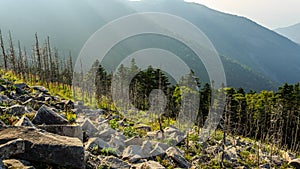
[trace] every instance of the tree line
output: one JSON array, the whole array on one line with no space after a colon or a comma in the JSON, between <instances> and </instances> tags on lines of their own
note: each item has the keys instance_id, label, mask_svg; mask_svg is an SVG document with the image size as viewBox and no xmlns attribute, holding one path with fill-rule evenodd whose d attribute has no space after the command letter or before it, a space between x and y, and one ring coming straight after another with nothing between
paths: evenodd
<instances>
[{"instance_id":1,"label":"tree line","mask_svg":"<svg viewBox=\"0 0 300 169\"><path fill-rule=\"evenodd\" d=\"M62 86L63 89L71 89L73 86L73 93L74 99L83 101L84 103L92 105L94 103L99 108L113 110L116 105L113 101L112 96L112 80L120 78L130 79L130 81L121 81L117 95L119 97L128 94L130 103L140 110L148 110L151 106L149 100L149 96L154 89L160 89L166 97L166 101L161 118L177 118L182 102L182 94L181 90L187 90L174 83L167 73L149 66L145 71L136 66L134 59L129 67L121 65L115 73L107 72L103 66L96 60L89 71L74 72L74 76L78 81L73 81L73 63L71 53L67 57L61 56L56 48L51 47L49 36L41 43L36 33L34 37L35 43L30 53L25 47L21 48L21 44L18 40L17 46L13 41L11 33L9 31L6 42L0 29L0 41L2 68L8 71L12 71L15 75L32 84L39 82L47 86ZM263 91L259 92L251 91L247 92L241 88L236 89L229 87L220 88L226 97L225 108L219 128L228 134L245 136L271 143L276 146L290 149L299 152L300 148L300 142L298 138L300 134L300 90L299 83L295 84L285 84L276 91ZM197 88L193 89L200 101L195 125L202 127L210 112L212 92L217 92L210 86L214 84L202 83L197 77L196 79L192 70L183 78L179 82L184 85L196 82ZM123 87L124 86L129 86L129 94Z\"/></svg>"},{"instance_id":2,"label":"tree line","mask_svg":"<svg viewBox=\"0 0 300 169\"><path fill-rule=\"evenodd\" d=\"M225 94L226 100L224 108L224 112L220 123L219 128L229 134L248 137L263 141L279 147L290 149L296 151L300 151L300 142L298 138L300 134L300 86L299 83L293 85L289 84L285 84L276 91L263 91L259 92L251 91L247 92L242 88L235 89L231 87L225 87L220 89ZM156 69L150 66L145 70L142 70L136 66L135 61L132 59L131 66L127 67L121 64L113 78L135 76L130 78L132 80L122 82L124 86L129 86L129 93L130 103L140 110L148 110L150 106L149 100L149 96L152 90L157 89L161 89L165 94L167 102L162 114L164 118L176 118L180 110L182 95L182 88L177 84L172 83L168 74L159 69ZM211 110L211 100L212 92L217 92L207 83L202 84L197 77L196 79L192 70L189 74L180 79L181 85L188 84L191 80L196 82L198 88L193 90L196 91L200 101L197 113L197 120L195 124L202 128ZM94 83L95 89L95 95L98 105L103 107L102 98L107 103L112 103L112 99L111 93L112 73L106 72L104 67L97 61L93 64L95 79ZM90 76L92 70L84 76ZM119 95L126 94L119 90ZM106 104L105 108L110 108ZM109 99L111 102L107 102Z\"/></svg>"},{"instance_id":3,"label":"tree line","mask_svg":"<svg viewBox=\"0 0 300 169\"><path fill-rule=\"evenodd\" d=\"M13 41L11 32L9 30L7 40L6 42L4 36L0 29L0 40L1 56L2 69L12 71L15 75L27 82L34 84L38 82L49 87L49 85L56 86L60 85L66 88L72 85L73 67L73 63L71 53L66 57L60 55L57 48L52 48L49 36L41 43L36 32L35 37L35 43L32 49L26 49L26 47L22 47L19 40L16 45Z\"/></svg>"}]
</instances>

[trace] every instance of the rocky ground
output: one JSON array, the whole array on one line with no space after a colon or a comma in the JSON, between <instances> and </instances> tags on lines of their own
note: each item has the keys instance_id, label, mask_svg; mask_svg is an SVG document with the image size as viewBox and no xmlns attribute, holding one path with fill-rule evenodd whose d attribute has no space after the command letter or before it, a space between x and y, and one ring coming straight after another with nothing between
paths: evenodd
<instances>
[{"instance_id":1,"label":"rocky ground","mask_svg":"<svg viewBox=\"0 0 300 169\"><path fill-rule=\"evenodd\" d=\"M101 109L93 110L86 107L80 102L74 102L49 94L48 90L41 86L29 86L24 83L15 84L5 79L0 79L0 106L0 114L2 121L0 119L0 169L5 168L85 168L92 169L109 168L113 169L126 168L148 169L179 168L266 168L286 168L299 167L300 161L291 153L277 149L271 145L262 144L246 138L228 136L224 145L222 138L223 134L219 131L205 143L199 143L196 129L187 136L172 126L165 128L163 134L159 131L154 131L151 127L141 124L135 124ZM143 131L142 134L132 134L136 130ZM121 130L130 127L133 131ZM157 138L150 141L149 138ZM163 136L165 142L161 141Z\"/></svg>"}]
</instances>

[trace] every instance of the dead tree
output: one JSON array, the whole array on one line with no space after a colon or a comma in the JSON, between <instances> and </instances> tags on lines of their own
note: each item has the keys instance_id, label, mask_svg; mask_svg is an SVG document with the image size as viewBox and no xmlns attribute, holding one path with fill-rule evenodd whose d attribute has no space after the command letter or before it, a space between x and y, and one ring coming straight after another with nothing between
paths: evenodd
<instances>
[{"instance_id":1,"label":"dead tree","mask_svg":"<svg viewBox=\"0 0 300 169\"><path fill-rule=\"evenodd\" d=\"M14 73L16 70L16 60L14 48L12 38L10 30L9 33L9 45L10 45L9 49L10 53L10 57L12 65L12 69Z\"/></svg>"},{"instance_id":2,"label":"dead tree","mask_svg":"<svg viewBox=\"0 0 300 169\"><path fill-rule=\"evenodd\" d=\"M3 41L3 37L1 32L1 28L0 31L0 43L2 51L3 58L4 62L4 67L6 71L8 69L7 60L7 56L5 52L4 42Z\"/></svg>"}]
</instances>

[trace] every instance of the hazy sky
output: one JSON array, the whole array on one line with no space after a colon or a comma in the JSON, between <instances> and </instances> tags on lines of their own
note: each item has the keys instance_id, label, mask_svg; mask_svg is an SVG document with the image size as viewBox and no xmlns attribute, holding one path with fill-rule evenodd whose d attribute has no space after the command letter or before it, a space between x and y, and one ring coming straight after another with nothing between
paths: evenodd
<instances>
[{"instance_id":1,"label":"hazy sky","mask_svg":"<svg viewBox=\"0 0 300 169\"><path fill-rule=\"evenodd\" d=\"M273 29L280 27L284 27L296 24L296 23L300 23L300 0L185 0L191 2L195 2L203 4L211 8L228 13L244 16L268 28Z\"/></svg>"}]
</instances>

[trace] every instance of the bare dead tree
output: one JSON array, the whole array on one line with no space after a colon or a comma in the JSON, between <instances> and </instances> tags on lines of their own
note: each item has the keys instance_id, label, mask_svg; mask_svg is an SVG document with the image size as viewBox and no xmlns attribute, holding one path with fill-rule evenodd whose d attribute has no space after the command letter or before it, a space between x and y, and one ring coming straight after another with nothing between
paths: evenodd
<instances>
[{"instance_id":1,"label":"bare dead tree","mask_svg":"<svg viewBox=\"0 0 300 169\"><path fill-rule=\"evenodd\" d=\"M5 50L3 39L2 33L1 32L1 28L0 31L0 43L2 51L3 58L4 62L4 67L6 71L8 69L7 60L7 56Z\"/></svg>"},{"instance_id":2,"label":"bare dead tree","mask_svg":"<svg viewBox=\"0 0 300 169\"><path fill-rule=\"evenodd\" d=\"M16 70L16 59L15 52L12 39L11 33L9 30L9 47L10 45L9 49L10 53L10 57L12 64L12 69L14 73Z\"/></svg>"}]
</instances>

